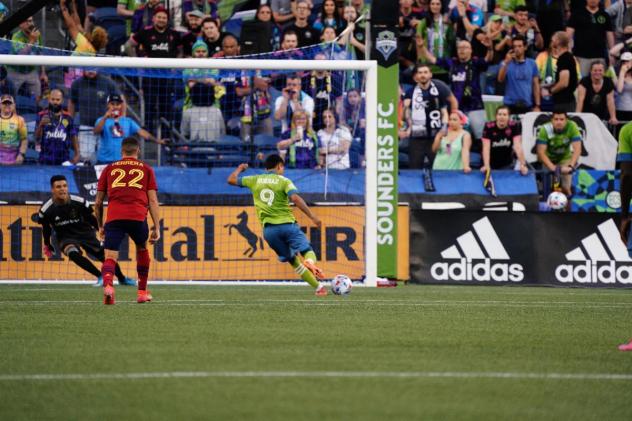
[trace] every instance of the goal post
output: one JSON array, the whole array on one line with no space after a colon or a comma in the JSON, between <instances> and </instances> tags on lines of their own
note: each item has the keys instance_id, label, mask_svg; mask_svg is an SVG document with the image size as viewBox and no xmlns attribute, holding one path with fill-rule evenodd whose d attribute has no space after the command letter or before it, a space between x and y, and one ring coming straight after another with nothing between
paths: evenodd
<instances>
[{"instance_id":1,"label":"goal post","mask_svg":"<svg viewBox=\"0 0 632 421\"><path fill-rule=\"evenodd\" d=\"M60 66L74 68L102 68L119 69L126 68L149 69L198 69L221 70L276 71L282 72L295 71L362 71L365 76L364 90L366 123L366 139L364 155L365 159L364 200L364 285L373 287L377 285L378 268L377 223L377 111L378 67L376 61L328 60L282 60L264 59L260 60L244 59L172 59L117 57L55 56L33 55L2 55L3 65L42 66Z\"/></svg>"}]
</instances>

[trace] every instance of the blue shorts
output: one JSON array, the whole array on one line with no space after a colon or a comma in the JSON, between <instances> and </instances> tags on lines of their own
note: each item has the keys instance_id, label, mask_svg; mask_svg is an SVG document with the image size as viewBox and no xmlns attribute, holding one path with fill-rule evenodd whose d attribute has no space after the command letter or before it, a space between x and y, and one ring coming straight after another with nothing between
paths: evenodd
<instances>
[{"instance_id":1,"label":"blue shorts","mask_svg":"<svg viewBox=\"0 0 632 421\"><path fill-rule=\"evenodd\" d=\"M121 220L115 220L105 224L104 229L105 235L104 248L108 250L113 250L118 251L123 240L126 234L132 239L136 245L145 245L148 239L149 231L147 221Z\"/></svg>"},{"instance_id":2,"label":"blue shorts","mask_svg":"<svg viewBox=\"0 0 632 421\"><path fill-rule=\"evenodd\" d=\"M269 245L277 254L281 262L291 262L297 251L302 253L313 250L306 236L297 223L288 223L286 224L266 224L263 230L263 234L266 241Z\"/></svg>"}]
</instances>

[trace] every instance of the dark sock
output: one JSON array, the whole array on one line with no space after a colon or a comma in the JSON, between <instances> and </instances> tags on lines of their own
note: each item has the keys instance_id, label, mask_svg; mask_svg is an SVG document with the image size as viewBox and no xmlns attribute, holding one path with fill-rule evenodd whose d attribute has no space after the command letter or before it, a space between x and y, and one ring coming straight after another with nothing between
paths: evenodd
<instances>
[{"instance_id":1,"label":"dark sock","mask_svg":"<svg viewBox=\"0 0 632 421\"><path fill-rule=\"evenodd\" d=\"M94 265L90 260L82 255L77 251L71 251L68 255L69 259L75 263L75 264L89 273L97 277L101 276L101 273Z\"/></svg>"},{"instance_id":2,"label":"dark sock","mask_svg":"<svg viewBox=\"0 0 632 421\"><path fill-rule=\"evenodd\" d=\"M147 249L143 250L137 250L137 262L138 284L138 290L146 290L147 286L148 273L149 273L150 260L149 253Z\"/></svg>"}]
</instances>

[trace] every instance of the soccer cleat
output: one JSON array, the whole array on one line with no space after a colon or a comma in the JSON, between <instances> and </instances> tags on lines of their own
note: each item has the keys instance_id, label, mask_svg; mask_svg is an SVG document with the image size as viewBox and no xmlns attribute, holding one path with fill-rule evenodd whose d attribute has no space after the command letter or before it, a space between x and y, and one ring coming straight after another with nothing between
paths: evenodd
<instances>
[{"instance_id":1,"label":"soccer cleat","mask_svg":"<svg viewBox=\"0 0 632 421\"><path fill-rule=\"evenodd\" d=\"M326 288L324 284L323 286L322 283L316 290L315 295L320 297L327 296L328 293Z\"/></svg>"},{"instance_id":2,"label":"soccer cleat","mask_svg":"<svg viewBox=\"0 0 632 421\"><path fill-rule=\"evenodd\" d=\"M111 305L115 304L115 291L113 287L108 285L104 289L104 304L107 305Z\"/></svg>"},{"instance_id":3,"label":"soccer cleat","mask_svg":"<svg viewBox=\"0 0 632 421\"><path fill-rule=\"evenodd\" d=\"M102 287L103 285L103 280L102 276L99 276L95 284L92 285L95 287Z\"/></svg>"},{"instance_id":4,"label":"soccer cleat","mask_svg":"<svg viewBox=\"0 0 632 421\"><path fill-rule=\"evenodd\" d=\"M318 268L311 260L305 259L303 262L303 264L315 277L319 279L323 279L324 278L324 274L321 269Z\"/></svg>"},{"instance_id":5,"label":"soccer cleat","mask_svg":"<svg viewBox=\"0 0 632 421\"><path fill-rule=\"evenodd\" d=\"M127 277L126 276L123 280L119 280L119 285L134 286L136 286L136 282L135 279Z\"/></svg>"},{"instance_id":6,"label":"soccer cleat","mask_svg":"<svg viewBox=\"0 0 632 421\"><path fill-rule=\"evenodd\" d=\"M151 302L153 297L152 296L149 290L139 290L137 293L137 303L140 303Z\"/></svg>"},{"instance_id":7,"label":"soccer cleat","mask_svg":"<svg viewBox=\"0 0 632 421\"><path fill-rule=\"evenodd\" d=\"M630 342L625 344L619 345L618 349L621 351L632 351L632 339Z\"/></svg>"}]
</instances>

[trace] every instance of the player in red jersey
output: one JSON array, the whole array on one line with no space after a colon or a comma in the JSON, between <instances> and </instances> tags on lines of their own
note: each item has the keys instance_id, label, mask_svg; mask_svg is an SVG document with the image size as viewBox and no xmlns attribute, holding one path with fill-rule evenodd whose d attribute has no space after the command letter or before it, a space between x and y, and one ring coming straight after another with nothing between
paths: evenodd
<instances>
[{"instance_id":1,"label":"player in red jersey","mask_svg":"<svg viewBox=\"0 0 632 421\"><path fill-rule=\"evenodd\" d=\"M101 237L104 238L105 258L102 268L104 291L104 304L115 304L113 282L114 271L121 243L126 233L135 242L137 255L138 290L137 303L150 302L152 298L147 288L147 282L150 260L147 244L147 239L152 244L159 240L159 206L157 196L157 185L153 168L137 159L140 150L139 141L133 137L128 137L122 141L122 159L110 164L104 169L99 178L97 195L95 201L95 213ZM108 211L105 226L103 222L103 203L107 194L108 200ZM154 224L150 234L146 218L148 209Z\"/></svg>"}]
</instances>

